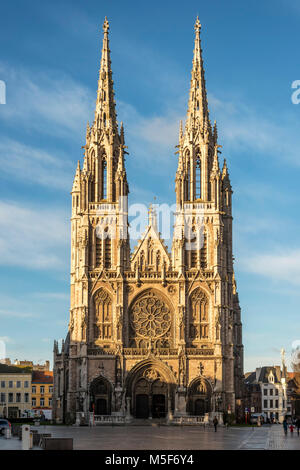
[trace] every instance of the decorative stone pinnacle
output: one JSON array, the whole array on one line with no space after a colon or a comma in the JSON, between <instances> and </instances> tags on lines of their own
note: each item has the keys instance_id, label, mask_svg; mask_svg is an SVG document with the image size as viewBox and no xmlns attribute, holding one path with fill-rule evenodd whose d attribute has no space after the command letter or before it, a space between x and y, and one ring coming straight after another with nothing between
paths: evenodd
<instances>
[{"instance_id":1,"label":"decorative stone pinnacle","mask_svg":"<svg viewBox=\"0 0 300 470\"><path fill-rule=\"evenodd\" d=\"M201 28L201 24L199 20L199 19L198 15L196 20L195 27L195 32L198 33L200 32Z\"/></svg>"},{"instance_id":2,"label":"decorative stone pinnacle","mask_svg":"<svg viewBox=\"0 0 300 470\"><path fill-rule=\"evenodd\" d=\"M109 29L109 23L106 16L105 15L105 20L103 24L103 31L104 33L108 33Z\"/></svg>"}]
</instances>

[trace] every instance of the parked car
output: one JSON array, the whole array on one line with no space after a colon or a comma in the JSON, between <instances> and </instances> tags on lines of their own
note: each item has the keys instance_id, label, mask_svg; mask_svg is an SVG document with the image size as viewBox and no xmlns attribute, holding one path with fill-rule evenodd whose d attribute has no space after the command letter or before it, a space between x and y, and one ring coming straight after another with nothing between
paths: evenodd
<instances>
[{"instance_id":1,"label":"parked car","mask_svg":"<svg viewBox=\"0 0 300 470\"><path fill-rule=\"evenodd\" d=\"M0 419L0 435L4 435L5 431L5 429L10 428L11 428L11 424L8 420L4 419Z\"/></svg>"},{"instance_id":2,"label":"parked car","mask_svg":"<svg viewBox=\"0 0 300 470\"><path fill-rule=\"evenodd\" d=\"M250 423L253 424L257 424L258 420L260 420L260 423L261 425L264 424L265 420L264 421L264 416L260 413L252 413L250 419Z\"/></svg>"}]
</instances>

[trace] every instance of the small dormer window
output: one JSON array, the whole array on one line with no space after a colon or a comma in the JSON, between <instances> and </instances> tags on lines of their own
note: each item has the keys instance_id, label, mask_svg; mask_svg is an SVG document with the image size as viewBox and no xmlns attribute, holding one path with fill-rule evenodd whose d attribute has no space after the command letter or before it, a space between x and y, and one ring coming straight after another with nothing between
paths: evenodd
<instances>
[{"instance_id":1,"label":"small dormer window","mask_svg":"<svg viewBox=\"0 0 300 470\"><path fill-rule=\"evenodd\" d=\"M268 382L273 384L274 382L274 376L272 372L269 374L268 380L270 381Z\"/></svg>"}]
</instances>

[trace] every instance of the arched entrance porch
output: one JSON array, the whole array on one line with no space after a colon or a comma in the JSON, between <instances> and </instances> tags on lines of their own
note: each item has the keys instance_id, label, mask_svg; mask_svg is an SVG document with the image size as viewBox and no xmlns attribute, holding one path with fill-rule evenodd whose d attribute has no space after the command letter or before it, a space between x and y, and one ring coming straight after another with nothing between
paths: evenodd
<instances>
[{"instance_id":1,"label":"arched entrance porch","mask_svg":"<svg viewBox=\"0 0 300 470\"><path fill-rule=\"evenodd\" d=\"M175 380L171 371L167 366L160 361L143 361L135 366L129 374L126 385L126 395L130 398L131 406L131 414L138 419L165 418L169 412L173 411L174 407L174 394Z\"/></svg>"},{"instance_id":2,"label":"arched entrance porch","mask_svg":"<svg viewBox=\"0 0 300 470\"><path fill-rule=\"evenodd\" d=\"M110 384L108 380L101 376L92 381L90 385L90 411L94 411L95 415L111 415L111 397L112 389Z\"/></svg>"},{"instance_id":3,"label":"arched entrance porch","mask_svg":"<svg viewBox=\"0 0 300 470\"><path fill-rule=\"evenodd\" d=\"M187 411L190 415L197 416L203 416L208 413L212 410L211 401L212 393L212 389L210 383L202 377L198 377L192 381L188 389Z\"/></svg>"}]
</instances>

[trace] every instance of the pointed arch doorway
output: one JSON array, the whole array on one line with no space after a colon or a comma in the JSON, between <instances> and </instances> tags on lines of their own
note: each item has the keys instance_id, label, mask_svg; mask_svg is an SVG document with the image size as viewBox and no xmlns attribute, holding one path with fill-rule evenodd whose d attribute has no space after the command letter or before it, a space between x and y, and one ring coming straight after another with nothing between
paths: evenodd
<instances>
[{"instance_id":1,"label":"pointed arch doorway","mask_svg":"<svg viewBox=\"0 0 300 470\"><path fill-rule=\"evenodd\" d=\"M190 415L203 416L207 413L211 411L211 394L212 392L210 384L202 377L198 377L191 383L188 389L188 395L187 410Z\"/></svg>"},{"instance_id":2,"label":"pointed arch doorway","mask_svg":"<svg viewBox=\"0 0 300 470\"><path fill-rule=\"evenodd\" d=\"M166 418L169 411L174 410L175 392L175 380L172 375L172 373L167 366L159 361L146 360L136 365L129 375L127 380L126 389L126 394L131 400L131 414L137 419Z\"/></svg>"},{"instance_id":3,"label":"pointed arch doorway","mask_svg":"<svg viewBox=\"0 0 300 470\"><path fill-rule=\"evenodd\" d=\"M133 393L134 399L134 415L137 419L160 418L165 418L167 413L168 393L168 385L158 376L154 379L145 375L138 379L135 385Z\"/></svg>"},{"instance_id":4,"label":"pointed arch doorway","mask_svg":"<svg viewBox=\"0 0 300 470\"><path fill-rule=\"evenodd\" d=\"M91 402L90 411L94 411L96 415L107 415L111 414L111 386L107 379L100 376L93 381L90 386L90 396Z\"/></svg>"},{"instance_id":5,"label":"pointed arch doorway","mask_svg":"<svg viewBox=\"0 0 300 470\"><path fill-rule=\"evenodd\" d=\"M149 417L149 397L148 393L137 393L135 397L135 408L136 414L135 412L135 417L139 419L148 419Z\"/></svg>"}]
</instances>

